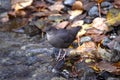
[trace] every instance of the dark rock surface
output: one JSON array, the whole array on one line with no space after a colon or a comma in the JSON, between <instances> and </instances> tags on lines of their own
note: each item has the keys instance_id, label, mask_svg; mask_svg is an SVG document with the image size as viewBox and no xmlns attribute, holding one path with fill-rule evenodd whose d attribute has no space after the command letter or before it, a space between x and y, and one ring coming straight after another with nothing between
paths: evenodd
<instances>
[{"instance_id":1,"label":"dark rock surface","mask_svg":"<svg viewBox=\"0 0 120 80\"><path fill-rule=\"evenodd\" d=\"M51 71L53 67L52 62L53 64L53 58L50 56L53 52L53 48L50 46L49 45L46 40L40 40L40 37L38 36L32 37L30 38L24 34L20 34L11 32L0 32L1 36L0 34L0 80L53 80L57 80L56 76L54 76L54 75ZM61 78L63 79L62 76Z\"/></svg>"}]
</instances>

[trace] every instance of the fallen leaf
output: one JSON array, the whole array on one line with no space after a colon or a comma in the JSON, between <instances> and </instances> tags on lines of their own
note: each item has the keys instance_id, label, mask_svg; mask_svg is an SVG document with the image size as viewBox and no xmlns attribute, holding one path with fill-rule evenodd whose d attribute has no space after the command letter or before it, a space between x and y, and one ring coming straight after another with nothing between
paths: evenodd
<instances>
[{"instance_id":1,"label":"fallen leaf","mask_svg":"<svg viewBox=\"0 0 120 80\"><path fill-rule=\"evenodd\" d=\"M59 2L55 2L55 4L51 6L47 7L52 11L62 11L60 10L64 8L64 6L61 1L57 1Z\"/></svg>"},{"instance_id":2,"label":"fallen leaf","mask_svg":"<svg viewBox=\"0 0 120 80\"><path fill-rule=\"evenodd\" d=\"M83 53L86 52L91 52L95 50L96 50L96 44L94 42L90 41L89 42L85 42L80 46L76 49L81 50L79 51Z\"/></svg>"},{"instance_id":3,"label":"fallen leaf","mask_svg":"<svg viewBox=\"0 0 120 80\"><path fill-rule=\"evenodd\" d=\"M67 16L63 16L59 14L50 14L52 15L48 16L48 19L51 21L55 21L53 22L59 23L67 18L65 17Z\"/></svg>"},{"instance_id":4,"label":"fallen leaf","mask_svg":"<svg viewBox=\"0 0 120 80\"><path fill-rule=\"evenodd\" d=\"M106 19L104 18L98 18L100 17L96 18L93 20L92 27L93 27L102 31L109 31L109 27L105 24Z\"/></svg>"},{"instance_id":5,"label":"fallen leaf","mask_svg":"<svg viewBox=\"0 0 120 80\"><path fill-rule=\"evenodd\" d=\"M100 3L104 1L105 0L96 0L98 4L99 3Z\"/></svg>"},{"instance_id":6,"label":"fallen leaf","mask_svg":"<svg viewBox=\"0 0 120 80\"><path fill-rule=\"evenodd\" d=\"M72 25L70 26L73 27L78 26L82 26L84 22L83 20L78 20L80 21L74 21Z\"/></svg>"},{"instance_id":7,"label":"fallen leaf","mask_svg":"<svg viewBox=\"0 0 120 80\"><path fill-rule=\"evenodd\" d=\"M91 28L86 30L86 35L100 35L104 32L95 28Z\"/></svg>"},{"instance_id":8,"label":"fallen leaf","mask_svg":"<svg viewBox=\"0 0 120 80\"><path fill-rule=\"evenodd\" d=\"M114 4L115 8L120 8L120 0L114 0Z\"/></svg>"},{"instance_id":9,"label":"fallen leaf","mask_svg":"<svg viewBox=\"0 0 120 80\"><path fill-rule=\"evenodd\" d=\"M71 16L70 15L70 19L73 19L79 15L82 14L83 10L75 10L71 11L68 11L68 12Z\"/></svg>"},{"instance_id":10,"label":"fallen leaf","mask_svg":"<svg viewBox=\"0 0 120 80\"><path fill-rule=\"evenodd\" d=\"M107 71L111 73L113 73L117 75L119 75L120 73L120 66L117 65L120 65L120 63L119 61L116 65L105 61L102 61L96 64L96 65L99 69L101 71Z\"/></svg>"},{"instance_id":11,"label":"fallen leaf","mask_svg":"<svg viewBox=\"0 0 120 80\"><path fill-rule=\"evenodd\" d=\"M119 25L120 23L120 9L117 9L113 8L112 10L111 8L107 14L107 19L106 24L111 26L114 25Z\"/></svg>"},{"instance_id":12,"label":"fallen leaf","mask_svg":"<svg viewBox=\"0 0 120 80\"><path fill-rule=\"evenodd\" d=\"M56 25L56 28L60 29L58 28L64 28L70 23L68 21L64 21Z\"/></svg>"},{"instance_id":13,"label":"fallen leaf","mask_svg":"<svg viewBox=\"0 0 120 80\"><path fill-rule=\"evenodd\" d=\"M17 11L31 5L33 1L34 0L11 0L12 9L16 9L14 10Z\"/></svg>"},{"instance_id":14,"label":"fallen leaf","mask_svg":"<svg viewBox=\"0 0 120 80\"><path fill-rule=\"evenodd\" d=\"M82 24L82 29L77 33L77 37L79 37L85 34L87 29L88 29L92 28L90 26L90 24L84 24L83 26Z\"/></svg>"}]
</instances>

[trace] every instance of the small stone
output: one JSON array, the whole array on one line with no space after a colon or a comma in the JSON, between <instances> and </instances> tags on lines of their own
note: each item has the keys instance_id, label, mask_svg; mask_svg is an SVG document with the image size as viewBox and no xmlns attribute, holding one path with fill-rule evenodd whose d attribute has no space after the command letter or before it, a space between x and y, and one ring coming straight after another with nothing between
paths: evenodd
<instances>
[{"instance_id":1,"label":"small stone","mask_svg":"<svg viewBox=\"0 0 120 80\"><path fill-rule=\"evenodd\" d=\"M109 2L106 1L101 3L101 7L107 9L107 10L113 7L113 5Z\"/></svg>"},{"instance_id":2,"label":"small stone","mask_svg":"<svg viewBox=\"0 0 120 80\"><path fill-rule=\"evenodd\" d=\"M77 0L65 0L64 3L64 5L68 6L72 6L75 2Z\"/></svg>"},{"instance_id":3,"label":"small stone","mask_svg":"<svg viewBox=\"0 0 120 80\"><path fill-rule=\"evenodd\" d=\"M92 41L92 38L88 36L84 36L86 37L81 37L80 42L80 43L89 42L87 41Z\"/></svg>"},{"instance_id":4,"label":"small stone","mask_svg":"<svg viewBox=\"0 0 120 80\"><path fill-rule=\"evenodd\" d=\"M89 10L88 15L92 17L98 17L99 16L98 7L96 6L94 6Z\"/></svg>"}]
</instances>

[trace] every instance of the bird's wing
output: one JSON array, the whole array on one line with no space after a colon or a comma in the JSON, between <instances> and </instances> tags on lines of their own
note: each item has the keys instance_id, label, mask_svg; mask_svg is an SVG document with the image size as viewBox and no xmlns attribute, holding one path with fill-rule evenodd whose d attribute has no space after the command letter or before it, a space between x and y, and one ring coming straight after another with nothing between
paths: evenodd
<instances>
[{"instance_id":1,"label":"bird's wing","mask_svg":"<svg viewBox=\"0 0 120 80\"><path fill-rule=\"evenodd\" d=\"M66 30L59 30L57 34L56 34L59 39L65 43L71 43L73 41L73 37L70 33L70 31Z\"/></svg>"}]
</instances>

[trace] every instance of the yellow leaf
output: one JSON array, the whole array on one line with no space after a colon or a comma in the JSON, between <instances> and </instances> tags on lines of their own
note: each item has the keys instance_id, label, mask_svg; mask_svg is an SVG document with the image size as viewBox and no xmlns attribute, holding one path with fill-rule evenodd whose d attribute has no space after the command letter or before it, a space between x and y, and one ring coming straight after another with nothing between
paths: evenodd
<instances>
[{"instance_id":1,"label":"yellow leaf","mask_svg":"<svg viewBox=\"0 0 120 80\"><path fill-rule=\"evenodd\" d=\"M106 20L107 25L108 25L112 26L110 25L120 24L120 9L117 9L113 8L112 10L111 8L107 15L107 22Z\"/></svg>"},{"instance_id":2,"label":"yellow leaf","mask_svg":"<svg viewBox=\"0 0 120 80\"><path fill-rule=\"evenodd\" d=\"M73 19L79 15L82 14L83 10L75 10L71 11L68 11L68 12L71 16L70 15L70 19Z\"/></svg>"},{"instance_id":3,"label":"yellow leaf","mask_svg":"<svg viewBox=\"0 0 120 80\"><path fill-rule=\"evenodd\" d=\"M12 0L11 2L13 10L14 8L15 10L16 11L17 11L26 7L32 4L33 0Z\"/></svg>"}]
</instances>

